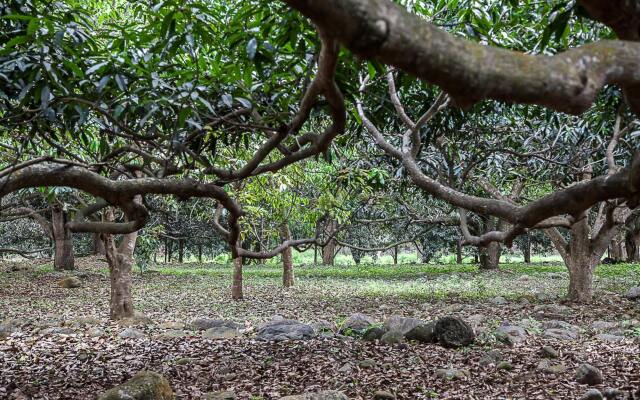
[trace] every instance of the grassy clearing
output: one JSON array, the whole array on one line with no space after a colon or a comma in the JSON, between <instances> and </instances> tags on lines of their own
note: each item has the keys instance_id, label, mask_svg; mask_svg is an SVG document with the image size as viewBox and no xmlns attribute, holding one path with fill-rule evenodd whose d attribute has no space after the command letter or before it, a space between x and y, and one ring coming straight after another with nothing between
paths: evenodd
<instances>
[{"instance_id":1,"label":"grassy clearing","mask_svg":"<svg viewBox=\"0 0 640 400\"><path fill-rule=\"evenodd\" d=\"M544 294L553 297L564 295L568 284L568 275L563 264L534 264L510 263L501 265L500 271L480 271L475 264L412 264L392 265L326 266L308 265L295 267L297 286L320 296L324 296L317 288L333 293L342 292L355 296L383 298L388 297L432 301L446 299L473 300L502 296L508 298L533 297ZM622 293L640 280L640 264L619 264L615 265L601 265L596 269L595 289ZM230 266L215 264L190 265L186 266L158 266L155 270L161 274L177 277L198 277L202 279L214 278L228 282L231 278L232 270ZM248 285L279 287L282 270L279 265L245 265L244 276Z\"/></svg>"}]
</instances>

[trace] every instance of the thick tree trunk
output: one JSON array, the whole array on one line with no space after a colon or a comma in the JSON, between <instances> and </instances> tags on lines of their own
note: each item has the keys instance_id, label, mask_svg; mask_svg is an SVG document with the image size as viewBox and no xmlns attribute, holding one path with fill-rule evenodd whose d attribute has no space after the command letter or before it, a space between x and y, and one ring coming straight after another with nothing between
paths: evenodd
<instances>
[{"instance_id":1,"label":"thick tree trunk","mask_svg":"<svg viewBox=\"0 0 640 400\"><path fill-rule=\"evenodd\" d=\"M501 256L501 248L500 244L496 242L493 242L488 245L479 249L480 253L480 259L479 257L480 265L480 269L485 270L489 270L498 269L500 256Z\"/></svg>"},{"instance_id":2,"label":"thick tree trunk","mask_svg":"<svg viewBox=\"0 0 640 400\"><path fill-rule=\"evenodd\" d=\"M292 248L288 247L282 251L281 255L283 267L283 287L288 288L294 286L294 272L293 267ZM290 230L287 223L283 223L280 227L280 235L282 242L286 241L291 240L291 235Z\"/></svg>"},{"instance_id":3,"label":"thick tree trunk","mask_svg":"<svg viewBox=\"0 0 640 400\"><path fill-rule=\"evenodd\" d=\"M593 274L597 263L589 259L588 255L579 255L573 256L573 260L567 265L570 279L568 293L568 300L575 302L587 303L591 301L593 297Z\"/></svg>"},{"instance_id":4,"label":"thick tree trunk","mask_svg":"<svg viewBox=\"0 0 640 400\"><path fill-rule=\"evenodd\" d=\"M334 257L337 245L336 241L332 238L323 248L322 253L322 260L324 265L334 265ZM337 228L337 223L335 220L329 219L326 224L325 229L325 235L329 236L333 235Z\"/></svg>"},{"instance_id":5,"label":"thick tree trunk","mask_svg":"<svg viewBox=\"0 0 640 400\"><path fill-rule=\"evenodd\" d=\"M59 270L74 270L73 240L71 231L66 227L67 217L67 212L58 205L54 205L52 208L52 231L55 243L54 262L54 269Z\"/></svg>"},{"instance_id":6,"label":"thick tree trunk","mask_svg":"<svg viewBox=\"0 0 640 400\"><path fill-rule=\"evenodd\" d=\"M121 254L113 254L113 260L109 261L111 289L110 306L110 318L116 320L133 316L134 312L131 290L132 282L131 277L132 261Z\"/></svg>"},{"instance_id":7,"label":"thick tree trunk","mask_svg":"<svg viewBox=\"0 0 640 400\"><path fill-rule=\"evenodd\" d=\"M593 297L593 275L596 267L606 248L606 244L596 255L592 246L591 229L587 217L585 217L572 225L570 232L570 241L566 247L566 251L560 251L563 256L564 260L569 272L569 284L567 300L574 302L589 303Z\"/></svg>"},{"instance_id":8,"label":"thick tree trunk","mask_svg":"<svg viewBox=\"0 0 640 400\"><path fill-rule=\"evenodd\" d=\"M459 240L456 243L456 263L458 264L462 264L462 246L461 239L457 239Z\"/></svg>"},{"instance_id":9,"label":"thick tree trunk","mask_svg":"<svg viewBox=\"0 0 640 400\"><path fill-rule=\"evenodd\" d=\"M232 286L231 290L233 299L238 300L243 299L243 281L242 270L243 262L242 257L237 257L233 259L233 269L234 267L233 275L233 279Z\"/></svg>"},{"instance_id":10,"label":"thick tree trunk","mask_svg":"<svg viewBox=\"0 0 640 400\"><path fill-rule=\"evenodd\" d=\"M110 277L110 319L116 320L133 316L134 312L131 290L132 282L131 278L132 260L128 253L136 244L126 243L120 248L116 247L113 235L109 234L102 234L101 236L105 246L107 262L109 267Z\"/></svg>"}]
</instances>

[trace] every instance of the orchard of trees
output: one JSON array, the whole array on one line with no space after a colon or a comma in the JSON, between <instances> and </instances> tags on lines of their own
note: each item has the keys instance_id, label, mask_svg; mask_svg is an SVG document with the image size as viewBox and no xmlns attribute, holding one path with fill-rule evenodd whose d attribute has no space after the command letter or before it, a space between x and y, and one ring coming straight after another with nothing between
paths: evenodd
<instances>
[{"instance_id":1,"label":"orchard of trees","mask_svg":"<svg viewBox=\"0 0 640 400\"><path fill-rule=\"evenodd\" d=\"M31 288L43 273L56 281L103 273L108 279L96 279L94 299L108 292L107 306L96 311L110 317L105 326L139 322L145 314L171 310L171 299L161 305L150 300L155 278L163 285L164 273L223 280L219 301L260 316L256 281L271 266L278 266L271 292L297 297L307 286L320 288L326 283L305 280L319 273L359 279L373 279L362 271L377 271L390 279L399 278L406 263L446 274L449 267L486 279L514 273L509 260L521 260L517 271L546 271L550 263L566 278L551 305L595 310L615 295L627 322L640 319L640 6L635 1L528 1L438 0L137 1L8 0L0 3L0 253L7 270L22 271L22 265L50 265L15 287L9 272L1 276L0 297L37 296ZM637 372L639 324L620 339L628 357L615 368ZM338 388L357 398L430 398L431 395L378 390L374 395L355 383ZM454 384L458 379L474 381L453 371L449 387L429 389L441 398L479 398L483 393ZM604 292L599 267L624 264L624 283ZM0 378L0 398L39 398L36 391ZM5 340L22 340L9 319L16 318L18 309L0 308ZM230 393L240 398L281 398L276 389ZM620 372L610 385L640 390L640 381ZM173 398L162 376L157 390L150 398ZM575 392L544 392L543 398L569 398ZM184 388L178 398L237 398L201 396ZM84 398L52 388L51 398ZM504 328L510 345L521 342L519 334ZM485 398L518 396L516 392L490 392ZM524 295L536 295L536 286L520 285ZM0 368L17 371L8 356ZM101 387L120 382L112 377L95 384ZM84 259L98 260L101 266L84 267ZM447 301L435 300L438 316ZM337 331L348 336L358 324ZM213 278L207 264L222 271ZM436 296L425 288L417 296ZM421 273L407 278L420 283Z\"/></svg>"}]
</instances>

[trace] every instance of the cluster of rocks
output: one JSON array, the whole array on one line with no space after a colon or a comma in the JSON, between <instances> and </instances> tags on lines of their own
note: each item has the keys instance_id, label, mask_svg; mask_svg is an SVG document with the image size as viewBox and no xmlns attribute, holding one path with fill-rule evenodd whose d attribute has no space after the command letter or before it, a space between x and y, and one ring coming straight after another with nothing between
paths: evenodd
<instances>
[{"instance_id":1,"label":"cluster of rocks","mask_svg":"<svg viewBox=\"0 0 640 400\"><path fill-rule=\"evenodd\" d=\"M388 318L381 324L376 324L373 319L365 315L356 313L346 319L340 329L340 333L352 335L361 336L363 340L372 341L378 340L382 343L389 344L399 343L408 340L426 343L438 343L445 347L456 348L472 344L476 338L473 328L466 322L459 318L451 316L443 317L435 321L428 322L413 318L395 315Z\"/></svg>"}]
</instances>

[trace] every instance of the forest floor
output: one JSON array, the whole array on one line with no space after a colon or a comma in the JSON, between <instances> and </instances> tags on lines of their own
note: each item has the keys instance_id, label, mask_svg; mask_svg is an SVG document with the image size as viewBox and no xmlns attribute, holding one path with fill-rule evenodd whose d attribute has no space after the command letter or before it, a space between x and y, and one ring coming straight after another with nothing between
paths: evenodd
<instances>
[{"instance_id":1,"label":"forest floor","mask_svg":"<svg viewBox=\"0 0 640 400\"><path fill-rule=\"evenodd\" d=\"M353 399L371 399L377 390L391 391L400 399L516 399L578 399L589 387L575 382L575 370L584 362L599 368L605 383L595 386L601 390L610 387L628 391L640 389L640 305L622 297L629 287L640 284L640 265L611 265L598 267L596 282L597 299L590 305L558 305L569 281L563 266L546 264L505 264L498 272L480 272L472 265L424 265L325 267L308 266L296 268L296 286L283 291L278 267L245 266L244 301L230 300L230 267L194 264L153 266L154 271L134 275L135 308L151 319L136 327L143 335L139 338L123 338L118 335L127 328L108 320L109 279L103 259L78 259L78 270L72 273L82 279L82 288L64 289L55 283L68 274L52 271L50 266L28 263L0 265L0 321L11 322L17 329L8 337L0 340L0 399L91 399L141 370L154 370L168 378L179 399L198 399L210 391L233 390L240 399L277 399L285 395L325 389L341 390ZM309 323L324 319L340 325L349 314L361 312L381 322L393 314L430 321L445 315L458 315L471 323L479 336L474 345L460 349L446 349L436 344L406 343L388 345L347 336L338 336L300 341L266 342L254 339L256 328L276 315ZM196 318L222 318L244 323L243 337L213 341L186 327ZM510 347L495 339L496 327L507 324L524 327L528 333L523 341ZM548 321L560 320L572 325L578 338L561 340L543 334ZM540 351L543 346L550 346L559 353L545 369ZM435 371L445 368L465 372L454 380L439 377ZM488 352L507 362L496 368L497 362L486 362ZM596 335L607 327L616 338Z\"/></svg>"}]
</instances>

